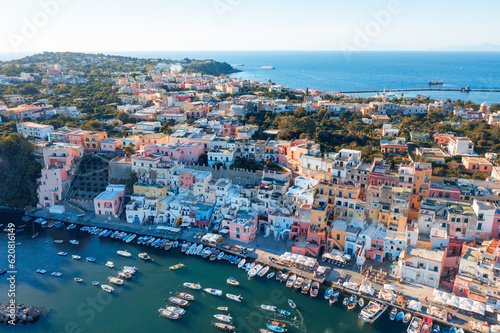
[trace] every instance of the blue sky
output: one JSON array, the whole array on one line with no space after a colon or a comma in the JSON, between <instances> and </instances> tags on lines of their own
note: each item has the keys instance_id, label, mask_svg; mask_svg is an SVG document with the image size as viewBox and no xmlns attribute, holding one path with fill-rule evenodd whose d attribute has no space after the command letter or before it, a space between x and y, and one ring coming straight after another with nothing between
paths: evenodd
<instances>
[{"instance_id":1,"label":"blue sky","mask_svg":"<svg viewBox=\"0 0 500 333\"><path fill-rule=\"evenodd\" d=\"M298 0L133 0L0 0L0 53L54 51L102 51L227 50L333 50L343 49L364 50L431 50L488 43L500 44L500 23L497 17L500 12L500 1L486 0L474 3L463 0L390 0L386 1L372 0L340 1Z\"/></svg>"}]
</instances>

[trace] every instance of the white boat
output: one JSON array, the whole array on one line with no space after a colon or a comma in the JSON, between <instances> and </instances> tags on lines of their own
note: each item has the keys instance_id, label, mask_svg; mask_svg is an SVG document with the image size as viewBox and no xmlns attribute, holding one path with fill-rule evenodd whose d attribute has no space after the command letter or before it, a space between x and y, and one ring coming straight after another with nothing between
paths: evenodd
<instances>
[{"instance_id":1,"label":"white boat","mask_svg":"<svg viewBox=\"0 0 500 333\"><path fill-rule=\"evenodd\" d=\"M225 253L224 252L220 252L218 256L217 257L218 260L220 260L224 257Z\"/></svg>"},{"instance_id":2,"label":"white boat","mask_svg":"<svg viewBox=\"0 0 500 333\"><path fill-rule=\"evenodd\" d=\"M410 333L419 333L423 322L421 318L414 316L410 324L407 329L407 332Z\"/></svg>"},{"instance_id":3,"label":"white boat","mask_svg":"<svg viewBox=\"0 0 500 333\"><path fill-rule=\"evenodd\" d=\"M111 283L115 284L116 285L121 285L119 286L123 285L123 280L115 277L108 277L108 281Z\"/></svg>"},{"instance_id":4,"label":"white boat","mask_svg":"<svg viewBox=\"0 0 500 333\"><path fill-rule=\"evenodd\" d=\"M203 245L201 243L196 249L194 254L197 255L201 255L201 253L203 249Z\"/></svg>"},{"instance_id":5,"label":"white boat","mask_svg":"<svg viewBox=\"0 0 500 333\"><path fill-rule=\"evenodd\" d=\"M185 314L186 310L181 308L172 306L168 306L166 309L173 312L174 313L176 313L182 316L183 315Z\"/></svg>"},{"instance_id":6,"label":"white boat","mask_svg":"<svg viewBox=\"0 0 500 333\"><path fill-rule=\"evenodd\" d=\"M276 310L276 306L266 305L262 304L264 305L261 305L261 308L268 311L275 312Z\"/></svg>"},{"instance_id":7,"label":"white boat","mask_svg":"<svg viewBox=\"0 0 500 333\"><path fill-rule=\"evenodd\" d=\"M79 260L81 259L81 256L77 255L72 255L72 259Z\"/></svg>"},{"instance_id":8,"label":"white boat","mask_svg":"<svg viewBox=\"0 0 500 333\"><path fill-rule=\"evenodd\" d=\"M222 296L222 292L223 293L221 290L210 288L204 288L206 289L202 289L206 292L213 295L218 296Z\"/></svg>"},{"instance_id":9,"label":"white boat","mask_svg":"<svg viewBox=\"0 0 500 333\"><path fill-rule=\"evenodd\" d=\"M128 251L124 250L123 251L119 250L121 251L117 251L117 254L121 256L129 258L130 256L131 258L131 254Z\"/></svg>"},{"instance_id":10,"label":"white boat","mask_svg":"<svg viewBox=\"0 0 500 333\"><path fill-rule=\"evenodd\" d=\"M177 320L181 318L181 315L178 313L172 311L167 308L167 309L160 308L158 310L161 316L168 317L166 318Z\"/></svg>"},{"instance_id":11,"label":"white boat","mask_svg":"<svg viewBox=\"0 0 500 333\"><path fill-rule=\"evenodd\" d=\"M187 282L183 283L184 286L190 289L197 290L201 289L202 288L200 284L190 283L191 282Z\"/></svg>"},{"instance_id":12,"label":"white boat","mask_svg":"<svg viewBox=\"0 0 500 333\"><path fill-rule=\"evenodd\" d=\"M270 266L267 266L263 268L257 273L258 278L259 277L264 277L262 276L266 275L270 268L268 267Z\"/></svg>"},{"instance_id":13,"label":"white boat","mask_svg":"<svg viewBox=\"0 0 500 333\"><path fill-rule=\"evenodd\" d=\"M248 270L248 275L249 277L253 277L264 267L260 265L256 265L249 271Z\"/></svg>"},{"instance_id":14,"label":"white boat","mask_svg":"<svg viewBox=\"0 0 500 333\"><path fill-rule=\"evenodd\" d=\"M242 268L243 264L244 266L246 262L246 259L242 259L238 264L237 268L238 266L238 268Z\"/></svg>"},{"instance_id":15,"label":"white boat","mask_svg":"<svg viewBox=\"0 0 500 333\"><path fill-rule=\"evenodd\" d=\"M62 275L62 273L60 272L54 272L50 275L57 277L63 276Z\"/></svg>"},{"instance_id":16,"label":"white boat","mask_svg":"<svg viewBox=\"0 0 500 333\"><path fill-rule=\"evenodd\" d=\"M109 293L112 293L114 290L114 288L108 285L101 285L101 288L105 291Z\"/></svg>"},{"instance_id":17,"label":"white boat","mask_svg":"<svg viewBox=\"0 0 500 333\"><path fill-rule=\"evenodd\" d=\"M63 240L54 240L53 242L58 244L63 243Z\"/></svg>"},{"instance_id":18,"label":"white boat","mask_svg":"<svg viewBox=\"0 0 500 333\"><path fill-rule=\"evenodd\" d=\"M75 280L74 281L78 283L82 283L83 281L83 279L77 277L73 279Z\"/></svg>"},{"instance_id":19,"label":"white boat","mask_svg":"<svg viewBox=\"0 0 500 333\"><path fill-rule=\"evenodd\" d=\"M359 315L358 314L358 318L365 322L367 322L371 324L377 320L387 309L387 305L383 303L376 301L370 301L366 307L362 309Z\"/></svg>"},{"instance_id":20,"label":"white boat","mask_svg":"<svg viewBox=\"0 0 500 333\"><path fill-rule=\"evenodd\" d=\"M219 320L223 322L230 323L232 322L232 317L228 315L220 314L215 314L214 317Z\"/></svg>"},{"instance_id":21,"label":"white boat","mask_svg":"<svg viewBox=\"0 0 500 333\"><path fill-rule=\"evenodd\" d=\"M185 253L191 245L191 243L185 243L183 244L182 244L181 248L181 252Z\"/></svg>"},{"instance_id":22,"label":"white boat","mask_svg":"<svg viewBox=\"0 0 500 333\"><path fill-rule=\"evenodd\" d=\"M114 263L111 261L109 261L104 265L110 268L113 268L114 267Z\"/></svg>"},{"instance_id":23,"label":"white boat","mask_svg":"<svg viewBox=\"0 0 500 333\"><path fill-rule=\"evenodd\" d=\"M149 261L151 258L149 257L147 253L141 253L137 255L139 256L138 257L143 260L145 261Z\"/></svg>"},{"instance_id":24,"label":"white boat","mask_svg":"<svg viewBox=\"0 0 500 333\"><path fill-rule=\"evenodd\" d=\"M243 299L241 295L236 295L227 293L226 296L229 299L237 302L241 302Z\"/></svg>"},{"instance_id":25,"label":"white boat","mask_svg":"<svg viewBox=\"0 0 500 333\"><path fill-rule=\"evenodd\" d=\"M60 256L65 256L68 254L65 252L58 252L57 254Z\"/></svg>"},{"instance_id":26,"label":"white boat","mask_svg":"<svg viewBox=\"0 0 500 333\"><path fill-rule=\"evenodd\" d=\"M79 243L79 241L77 240L70 240L69 242L74 245L78 245Z\"/></svg>"},{"instance_id":27,"label":"white boat","mask_svg":"<svg viewBox=\"0 0 500 333\"><path fill-rule=\"evenodd\" d=\"M47 271L43 269L37 269L36 272L40 274L45 274Z\"/></svg>"},{"instance_id":28,"label":"white boat","mask_svg":"<svg viewBox=\"0 0 500 333\"><path fill-rule=\"evenodd\" d=\"M197 244L195 243L193 243L188 249L186 252L186 254L191 255L192 255L196 248L197 248Z\"/></svg>"},{"instance_id":29,"label":"white boat","mask_svg":"<svg viewBox=\"0 0 500 333\"><path fill-rule=\"evenodd\" d=\"M271 69L271 70L276 68L272 65L265 65L260 68L262 69Z\"/></svg>"},{"instance_id":30,"label":"white boat","mask_svg":"<svg viewBox=\"0 0 500 333\"><path fill-rule=\"evenodd\" d=\"M240 283L233 277L231 277L227 279L227 283L234 286L239 286Z\"/></svg>"}]
</instances>

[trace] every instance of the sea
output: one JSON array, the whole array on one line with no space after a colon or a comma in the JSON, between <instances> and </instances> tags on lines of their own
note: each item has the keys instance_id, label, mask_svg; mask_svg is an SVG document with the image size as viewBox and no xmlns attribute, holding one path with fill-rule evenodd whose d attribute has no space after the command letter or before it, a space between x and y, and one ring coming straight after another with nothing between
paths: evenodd
<instances>
[{"instance_id":1,"label":"sea","mask_svg":"<svg viewBox=\"0 0 500 333\"><path fill-rule=\"evenodd\" d=\"M268 320L275 319L287 324L288 333L385 332L406 332L406 324L390 321L388 312L372 325L362 323L357 317L360 307L350 312L342 305L343 295L332 307L324 300L324 287L316 299L289 289L275 279L255 278L249 279L244 271L225 261L211 262L200 257L183 255L178 248L165 251L107 238L103 239L77 229L71 230L50 228L42 229L36 224L40 236L31 239L33 231L29 222L24 232L17 235L16 241L21 243L16 249L16 268L15 299L17 303L39 308L44 315L34 324L1 325L1 332L69 332L73 333L90 332L175 332L180 333L219 332L210 325L214 314L222 313L215 308L226 305L239 333L259 332ZM159 316L158 309L166 306L166 300L179 290L184 290L194 295L196 300L190 304L184 317L176 321ZM91 280L106 284L108 276L117 276L117 270L125 265L138 267L138 273L129 281L125 281L124 286L115 286L115 292L111 294L103 292L100 287L92 285ZM181 285L185 282L199 283L204 287L220 289L225 293L241 295L244 301L239 303L198 290L187 290ZM6 232L0 234L0 267L6 267L7 251ZM7 294L9 285L4 274L0 279L0 303L6 304L10 299ZM289 318L260 309L261 304L274 305L292 313ZM0 224L14 222L20 225L21 214L2 212L0 216ZM154 261L144 262L136 255L146 250ZM226 282L227 277L235 277L241 284L237 287L229 286ZM118 257L117 250L127 250L132 254L131 258ZM181 262L186 266L182 270L171 271L168 267ZM287 299L293 299L298 307L294 310L287 305ZM103 265L108 261L114 261L115 268L111 269ZM44 275L34 272L40 267L48 271ZM69 244L70 239L79 239L80 245ZM78 261L71 258L72 253L79 255L83 258ZM95 257L97 261L92 263L85 260L87 256ZM81 277L85 282L76 284L74 277ZM55 271L63 273L61 277L50 276ZM56 255L60 251L68 252L66 257ZM55 239L64 240L62 244L53 243Z\"/></svg>"},{"instance_id":2,"label":"sea","mask_svg":"<svg viewBox=\"0 0 500 333\"><path fill-rule=\"evenodd\" d=\"M132 52L128 51L118 52L114 51L102 53L147 58L182 59L186 58L209 59L228 62L243 72L230 75L237 78L264 81L270 80L274 83L296 89L315 89L334 92L338 91L385 90L389 95L392 89L416 89L429 88L428 81L443 81L443 85L435 87L459 89L468 86L472 89L500 89L500 52L411 52L393 51L389 52L379 51L354 52L332 51L156 51ZM500 102L500 92L470 92L428 91L414 91L402 93L407 97L413 97L419 94L435 99L444 99L470 101L477 103L487 102L489 104ZM0 60L8 60L26 55L0 53ZM361 97L372 96L376 93L359 93ZM275 69L261 69L267 65L272 65ZM401 92L394 92L395 96L401 97Z\"/></svg>"}]
</instances>

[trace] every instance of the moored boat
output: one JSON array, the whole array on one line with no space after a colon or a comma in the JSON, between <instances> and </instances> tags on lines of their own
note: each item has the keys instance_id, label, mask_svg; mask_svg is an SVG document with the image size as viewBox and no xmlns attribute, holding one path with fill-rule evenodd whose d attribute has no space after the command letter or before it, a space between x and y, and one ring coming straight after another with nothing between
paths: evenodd
<instances>
[{"instance_id":1,"label":"moored boat","mask_svg":"<svg viewBox=\"0 0 500 333\"><path fill-rule=\"evenodd\" d=\"M144 252L145 253L140 253L139 252L138 257L141 259L145 261L149 261L151 259L148 254Z\"/></svg>"},{"instance_id":2,"label":"moored boat","mask_svg":"<svg viewBox=\"0 0 500 333\"><path fill-rule=\"evenodd\" d=\"M235 331L236 329L236 327L232 325L225 323L214 321L211 322L212 326L213 326L219 329L226 331Z\"/></svg>"},{"instance_id":3,"label":"moored boat","mask_svg":"<svg viewBox=\"0 0 500 333\"><path fill-rule=\"evenodd\" d=\"M392 322L396 317L397 313L397 312L396 308L393 308L390 313L389 317Z\"/></svg>"},{"instance_id":4,"label":"moored boat","mask_svg":"<svg viewBox=\"0 0 500 333\"><path fill-rule=\"evenodd\" d=\"M309 279L305 279L302 285L302 290L301 292L305 294L309 293L310 288L312 283L312 280L308 278Z\"/></svg>"},{"instance_id":5,"label":"moored boat","mask_svg":"<svg viewBox=\"0 0 500 333\"><path fill-rule=\"evenodd\" d=\"M195 299L196 298L192 295L188 293L181 291L177 291L177 296L179 296L179 297L184 299L188 301L194 301Z\"/></svg>"},{"instance_id":6,"label":"moored boat","mask_svg":"<svg viewBox=\"0 0 500 333\"><path fill-rule=\"evenodd\" d=\"M261 307L263 309L267 311L275 312L276 310L276 306L266 305L262 304Z\"/></svg>"},{"instance_id":7,"label":"moored boat","mask_svg":"<svg viewBox=\"0 0 500 333\"><path fill-rule=\"evenodd\" d=\"M331 296L332 296L334 291L332 287L330 287L325 293L324 298L327 300L329 300Z\"/></svg>"},{"instance_id":8,"label":"moored boat","mask_svg":"<svg viewBox=\"0 0 500 333\"><path fill-rule=\"evenodd\" d=\"M357 303L357 297L356 295L352 295L349 299L349 301L347 305L347 309L349 310L353 310L356 307Z\"/></svg>"},{"instance_id":9,"label":"moored boat","mask_svg":"<svg viewBox=\"0 0 500 333\"><path fill-rule=\"evenodd\" d=\"M198 290L202 288L200 284L193 283L187 282L183 283L183 286L189 288L189 289Z\"/></svg>"},{"instance_id":10,"label":"moored boat","mask_svg":"<svg viewBox=\"0 0 500 333\"><path fill-rule=\"evenodd\" d=\"M180 306L184 307L189 306L189 302L186 300L179 297L171 296L173 297L169 297L169 301L174 304Z\"/></svg>"},{"instance_id":11,"label":"moored boat","mask_svg":"<svg viewBox=\"0 0 500 333\"><path fill-rule=\"evenodd\" d=\"M131 256L131 254L126 250L119 250L121 251L117 251L117 254L124 257L130 258Z\"/></svg>"},{"instance_id":12,"label":"moored boat","mask_svg":"<svg viewBox=\"0 0 500 333\"><path fill-rule=\"evenodd\" d=\"M329 299L329 304L331 305L338 301L339 293L339 292L340 291L336 290Z\"/></svg>"},{"instance_id":13,"label":"moored boat","mask_svg":"<svg viewBox=\"0 0 500 333\"><path fill-rule=\"evenodd\" d=\"M99 282L97 281L92 281L92 285L97 286L99 285Z\"/></svg>"},{"instance_id":14,"label":"moored boat","mask_svg":"<svg viewBox=\"0 0 500 333\"><path fill-rule=\"evenodd\" d=\"M290 316L291 314L290 312L282 309L277 309L277 312L282 315L285 316Z\"/></svg>"},{"instance_id":15,"label":"moored boat","mask_svg":"<svg viewBox=\"0 0 500 333\"><path fill-rule=\"evenodd\" d=\"M229 315L219 314L215 314L214 316L216 319L226 323L231 323L233 318Z\"/></svg>"},{"instance_id":16,"label":"moored boat","mask_svg":"<svg viewBox=\"0 0 500 333\"><path fill-rule=\"evenodd\" d=\"M242 268L243 265L245 265L246 261L245 257L244 259L243 259L239 262L237 266L238 268Z\"/></svg>"},{"instance_id":17,"label":"moored boat","mask_svg":"<svg viewBox=\"0 0 500 333\"><path fill-rule=\"evenodd\" d=\"M86 257L87 262L94 262L97 260L93 257Z\"/></svg>"},{"instance_id":18,"label":"moored boat","mask_svg":"<svg viewBox=\"0 0 500 333\"><path fill-rule=\"evenodd\" d=\"M229 299L237 302L241 302L243 299L244 298L240 295L236 295L227 293L226 296Z\"/></svg>"},{"instance_id":19,"label":"moored boat","mask_svg":"<svg viewBox=\"0 0 500 333\"><path fill-rule=\"evenodd\" d=\"M122 285L123 285L124 280L114 277L108 277L108 281L113 284L121 286Z\"/></svg>"},{"instance_id":20,"label":"moored boat","mask_svg":"<svg viewBox=\"0 0 500 333\"><path fill-rule=\"evenodd\" d=\"M296 308L296 304L292 301L294 300L288 299L288 303L291 308L294 309Z\"/></svg>"},{"instance_id":21,"label":"moored boat","mask_svg":"<svg viewBox=\"0 0 500 333\"><path fill-rule=\"evenodd\" d=\"M319 282L315 281L314 281L311 286L310 295L312 297L317 297L317 296L319 292Z\"/></svg>"},{"instance_id":22,"label":"moored boat","mask_svg":"<svg viewBox=\"0 0 500 333\"><path fill-rule=\"evenodd\" d=\"M405 324L409 322L412 317L412 314L408 312L409 313L406 313L404 314L402 322Z\"/></svg>"},{"instance_id":23,"label":"moored boat","mask_svg":"<svg viewBox=\"0 0 500 333\"><path fill-rule=\"evenodd\" d=\"M409 333L419 333L422 325L422 319L418 317L414 316L411 321L410 325L408 326L407 331Z\"/></svg>"},{"instance_id":24,"label":"moored boat","mask_svg":"<svg viewBox=\"0 0 500 333\"><path fill-rule=\"evenodd\" d=\"M68 254L65 252L58 252L57 254L60 256L65 256Z\"/></svg>"},{"instance_id":25,"label":"moored boat","mask_svg":"<svg viewBox=\"0 0 500 333\"><path fill-rule=\"evenodd\" d=\"M163 316L167 318L177 320L181 318L181 315L178 313L168 309L160 308L158 310L161 316Z\"/></svg>"},{"instance_id":26,"label":"moored boat","mask_svg":"<svg viewBox=\"0 0 500 333\"><path fill-rule=\"evenodd\" d=\"M206 289L202 289L206 292L213 295L217 296L221 296L223 292L221 290L210 288L204 288Z\"/></svg>"},{"instance_id":27,"label":"moored boat","mask_svg":"<svg viewBox=\"0 0 500 333\"><path fill-rule=\"evenodd\" d=\"M404 312L403 311L399 311L396 316L396 320L399 321L401 321L402 320L404 316Z\"/></svg>"},{"instance_id":28,"label":"moored boat","mask_svg":"<svg viewBox=\"0 0 500 333\"><path fill-rule=\"evenodd\" d=\"M228 307L217 307L217 310L222 311L226 311L227 312L228 311Z\"/></svg>"},{"instance_id":29,"label":"moored boat","mask_svg":"<svg viewBox=\"0 0 500 333\"><path fill-rule=\"evenodd\" d=\"M285 332L286 330L285 328L278 326L275 325L270 323L266 323L266 326L271 330L275 332L282 333L280 332Z\"/></svg>"},{"instance_id":30,"label":"moored boat","mask_svg":"<svg viewBox=\"0 0 500 333\"><path fill-rule=\"evenodd\" d=\"M184 264L180 263L169 267L170 270L176 270L180 269L184 267Z\"/></svg>"},{"instance_id":31,"label":"moored boat","mask_svg":"<svg viewBox=\"0 0 500 333\"><path fill-rule=\"evenodd\" d=\"M235 286L239 286L239 282L233 277L229 277L227 280L227 284L229 284Z\"/></svg>"},{"instance_id":32,"label":"moored boat","mask_svg":"<svg viewBox=\"0 0 500 333\"><path fill-rule=\"evenodd\" d=\"M358 318L365 322L367 322L371 324L377 320L387 309L387 305L381 302L377 301L370 301L366 307L362 309L359 315L358 314Z\"/></svg>"},{"instance_id":33,"label":"moored boat","mask_svg":"<svg viewBox=\"0 0 500 333\"><path fill-rule=\"evenodd\" d=\"M114 263L110 261L109 261L104 265L110 268L113 268L114 267Z\"/></svg>"},{"instance_id":34,"label":"moored boat","mask_svg":"<svg viewBox=\"0 0 500 333\"><path fill-rule=\"evenodd\" d=\"M45 274L47 271L44 269L37 269L36 272L40 274Z\"/></svg>"},{"instance_id":35,"label":"moored boat","mask_svg":"<svg viewBox=\"0 0 500 333\"><path fill-rule=\"evenodd\" d=\"M72 255L72 259L79 260L81 259L81 256L77 255Z\"/></svg>"},{"instance_id":36,"label":"moored boat","mask_svg":"<svg viewBox=\"0 0 500 333\"><path fill-rule=\"evenodd\" d=\"M101 288L105 291L109 293L112 293L114 290L114 288L108 285L101 285Z\"/></svg>"},{"instance_id":37,"label":"moored boat","mask_svg":"<svg viewBox=\"0 0 500 333\"><path fill-rule=\"evenodd\" d=\"M74 281L78 283L82 283L83 281L83 279L77 277L73 279L75 280Z\"/></svg>"},{"instance_id":38,"label":"moored boat","mask_svg":"<svg viewBox=\"0 0 500 333\"><path fill-rule=\"evenodd\" d=\"M361 297L358 301L359 306L362 307L364 306L364 299L362 298Z\"/></svg>"}]
</instances>

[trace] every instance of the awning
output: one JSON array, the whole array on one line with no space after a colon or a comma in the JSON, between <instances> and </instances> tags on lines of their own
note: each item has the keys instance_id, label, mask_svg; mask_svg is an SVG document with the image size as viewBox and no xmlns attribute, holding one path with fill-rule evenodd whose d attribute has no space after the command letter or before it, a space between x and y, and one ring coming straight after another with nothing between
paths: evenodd
<instances>
[{"instance_id":1,"label":"awning","mask_svg":"<svg viewBox=\"0 0 500 333\"><path fill-rule=\"evenodd\" d=\"M486 306L485 304L480 302L474 301L473 300L473 304L471 308L471 311L479 314L483 315L485 314Z\"/></svg>"},{"instance_id":2,"label":"awning","mask_svg":"<svg viewBox=\"0 0 500 333\"><path fill-rule=\"evenodd\" d=\"M422 308L422 304L421 303L414 300L411 300L408 305L407 307L412 310L420 312Z\"/></svg>"},{"instance_id":3,"label":"awning","mask_svg":"<svg viewBox=\"0 0 500 333\"><path fill-rule=\"evenodd\" d=\"M395 286L391 284L384 284L384 289L395 291Z\"/></svg>"},{"instance_id":4,"label":"awning","mask_svg":"<svg viewBox=\"0 0 500 333\"><path fill-rule=\"evenodd\" d=\"M375 291L373 287L368 285L361 285L359 289L359 292L362 293L373 296Z\"/></svg>"},{"instance_id":5,"label":"awning","mask_svg":"<svg viewBox=\"0 0 500 333\"><path fill-rule=\"evenodd\" d=\"M453 295L447 300L446 304L450 306L456 307L458 308L460 304L460 300L459 297Z\"/></svg>"}]
</instances>

